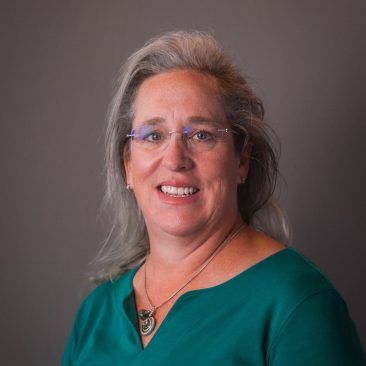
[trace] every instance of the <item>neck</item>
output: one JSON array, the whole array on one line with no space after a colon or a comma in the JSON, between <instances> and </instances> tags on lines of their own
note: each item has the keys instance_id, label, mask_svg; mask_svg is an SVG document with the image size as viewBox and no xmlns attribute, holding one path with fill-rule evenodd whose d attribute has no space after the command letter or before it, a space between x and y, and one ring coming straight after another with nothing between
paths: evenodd
<instances>
[{"instance_id":1,"label":"neck","mask_svg":"<svg viewBox=\"0 0 366 366\"><path fill-rule=\"evenodd\" d=\"M215 252L216 248L235 232L243 223L242 219L238 216L235 220L225 225L221 225L219 231L216 224L213 228L208 227L198 235L196 234L187 236L161 235L149 235L150 243L150 254L147 260L147 264L149 269L150 275L157 277L177 274L176 277L185 277L193 273Z\"/></svg>"}]
</instances>

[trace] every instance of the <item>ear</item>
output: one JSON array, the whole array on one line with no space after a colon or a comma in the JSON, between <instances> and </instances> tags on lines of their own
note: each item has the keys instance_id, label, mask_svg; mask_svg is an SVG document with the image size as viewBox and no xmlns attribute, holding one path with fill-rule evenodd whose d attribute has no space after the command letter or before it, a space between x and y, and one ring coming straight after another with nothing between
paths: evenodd
<instances>
[{"instance_id":1,"label":"ear","mask_svg":"<svg viewBox=\"0 0 366 366\"><path fill-rule=\"evenodd\" d=\"M126 182L125 183L129 185L132 189L133 187L133 181L131 169L130 154L129 148L130 147L126 146L125 147L121 153L121 157L123 161L125 172L126 177L125 178Z\"/></svg>"},{"instance_id":2,"label":"ear","mask_svg":"<svg viewBox=\"0 0 366 366\"><path fill-rule=\"evenodd\" d=\"M250 161L252 146L253 145L249 143L245 149L241 154L239 157L238 176L237 184L242 184L244 183L249 171L250 165Z\"/></svg>"}]
</instances>

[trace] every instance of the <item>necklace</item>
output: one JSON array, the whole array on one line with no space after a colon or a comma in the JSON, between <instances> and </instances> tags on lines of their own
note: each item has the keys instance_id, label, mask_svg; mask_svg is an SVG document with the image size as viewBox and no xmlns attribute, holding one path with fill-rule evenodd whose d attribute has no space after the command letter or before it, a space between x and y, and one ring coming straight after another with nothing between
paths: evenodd
<instances>
[{"instance_id":1,"label":"necklace","mask_svg":"<svg viewBox=\"0 0 366 366\"><path fill-rule=\"evenodd\" d=\"M146 261L144 268L144 288L146 296L150 305L150 309L142 309L138 312L138 316L143 322L141 326L140 331L141 335L146 336L152 333L156 325L156 321L154 315L158 309L167 303L172 299L182 290L198 276L209 264L219 253L222 249L234 239L245 226L243 223L235 232L228 236L217 246L213 252L203 264L193 274L187 281L165 300L157 306L153 304L148 293L146 283Z\"/></svg>"}]
</instances>

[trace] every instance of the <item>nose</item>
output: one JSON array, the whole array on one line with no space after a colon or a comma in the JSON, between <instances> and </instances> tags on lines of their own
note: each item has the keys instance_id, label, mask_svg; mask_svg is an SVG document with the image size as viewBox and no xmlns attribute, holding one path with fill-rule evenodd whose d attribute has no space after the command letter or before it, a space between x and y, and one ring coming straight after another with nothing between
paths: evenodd
<instances>
[{"instance_id":1,"label":"nose","mask_svg":"<svg viewBox=\"0 0 366 366\"><path fill-rule=\"evenodd\" d=\"M172 171L178 171L187 170L191 168L193 164L193 162L187 149L187 147L183 140L183 135L180 133L176 133L174 132L170 134L170 140L168 144L163 153L163 166Z\"/></svg>"}]
</instances>

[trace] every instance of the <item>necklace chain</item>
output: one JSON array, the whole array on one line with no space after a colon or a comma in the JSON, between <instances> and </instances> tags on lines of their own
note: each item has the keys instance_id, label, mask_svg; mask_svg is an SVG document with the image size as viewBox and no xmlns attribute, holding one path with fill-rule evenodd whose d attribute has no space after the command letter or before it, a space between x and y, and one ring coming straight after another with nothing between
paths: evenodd
<instances>
[{"instance_id":1,"label":"necklace chain","mask_svg":"<svg viewBox=\"0 0 366 366\"><path fill-rule=\"evenodd\" d=\"M172 299L189 284L202 272L219 253L223 248L233 240L246 225L242 224L232 235L228 236L217 246L213 252L208 258L191 277L165 300L157 306L153 305L153 304L147 290L146 271L146 261L144 267L144 287L145 293L151 308L148 310L151 315L152 316L156 311L158 309L167 303Z\"/></svg>"}]
</instances>

